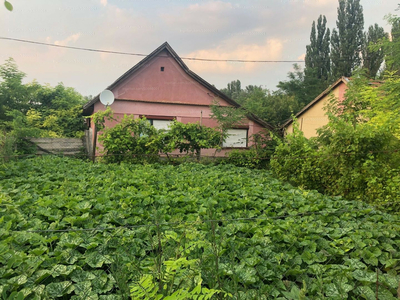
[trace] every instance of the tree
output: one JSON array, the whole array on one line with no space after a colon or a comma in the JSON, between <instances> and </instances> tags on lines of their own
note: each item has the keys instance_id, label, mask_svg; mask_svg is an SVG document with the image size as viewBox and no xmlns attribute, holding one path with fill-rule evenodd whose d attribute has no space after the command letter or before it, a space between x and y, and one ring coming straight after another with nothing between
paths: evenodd
<instances>
[{"instance_id":1,"label":"tree","mask_svg":"<svg viewBox=\"0 0 400 300\"><path fill-rule=\"evenodd\" d=\"M363 67L367 70L369 78L375 78L384 60L385 55L384 54L384 47L373 47L379 44L384 38L388 38L388 34L384 32L384 29L377 24L373 26L371 25L368 30L364 35L364 43L362 51L363 63Z\"/></svg>"},{"instance_id":2,"label":"tree","mask_svg":"<svg viewBox=\"0 0 400 300\"><path fill-rule=\"evenodd\" d=\"M351 76L353 71L361 65L361 56L360 54L362 49L364 36L363 32L364 24L363 9L360 4L360 0L339 0L338 15L338 19L336 23L338 29L333 29L331 40L331 50L332 72L333 78L336 79L342 76Z\"/></svg>"},{"instance_id":3,"label":"tree","mask_svg":"<svg viewBox=\"0 0 400 300\"><path fill-rule=\"evenodd\" d=\"M223 92L226 95L232 99L236 101L241 97L242 91L241 84L240 80L234 80L236 81L231 81L231 83L228 83L227 88L224 88L219 91Z\"/></svg>"},{"instance_id":4,"label":"tree","mask_svg":"<svg viewBox=\"0 0 400 300\"><path fill-rule=\"evenodd\" d=\"M78 137L83 135L84 125L82 114L82 106L85 102L85 98L72 88L66 87L60 82L55 88L48 85L41 85L35 81L24 85L22 82L26 74L18 70L16 63L11 57L2 65L0 65L0 126L7 131L12 131L11 124L16 115L9 112L16 111L22 114L26 119L27 125L41 130L40 136L47 137Z\"/></svg>"},{"instance_id":5,"label":"tree","mask_svg":"<svg viewBox=\"0 0 400 300\"><path fill-rule=\"evenodd\" d=\"M326 28L327 21L325 16L320 15L317 22L317 30L315 26L315 20L312 24L310 39L310 44L306 46L305 69L305 82L309 78L314 78L324 83L324 87L326 88L328 80L330 76L330 30Z\"/></svg>"},{"instance_id":6,"label":"tree","mask_svg":"<svg viewBox=\"0 0 400 300\"><path fill-rule=\"evenodd\" d=\"M195 154L198 160L200 159L201 149L220 148L221 142L221 133L219 130L201 125L198 123L189 123L185 124L180 122L174 121L169 130L161 137L164 144L162 151L167 154L177 149L182 153L191 154Z\"/></svg>"},{"instance_id":7,"label":"tree","mask_svg":"<svg viewBox=\"0 0 400 300\"><path fill-rule=\"evenodd\" d=\"M301 108L295 98L279 91L272 92L259 86L247 86L245 90L245 98L241 104L245 109L261 118L273 126L278 126L284 123L285 120L289 119L292 114Z\"/></svg>"},{"instance_id":8,"label":"tree","mask_svg":"<svg viewBox=\"0 0 400 300\"><path fill-rule=\"evenodd\" d=\"M26 74L18 70L18 68L15 62L12 58L8 58L3 65L0 65L0 80L1 78L0 87L0 122L5 121L10 121L12 117L5 115L7 111L17 110L25 113L29 108L29 99L27 86L23 85L22 81Z\"/></svg>"},{"instance_id":9,"label":"tree","mask_svg":"<svg viewBox=\"0 0 400 300\"><path fill-rule=\"evenodd\" d=\"M241 119L245 118L246 111L254 114L272 125L277 126L281 125L286 120L295 112L297 112L301 107L292 92L302 88L303 72L299 70L300 74L297 76L301 78L298 82L296 78L297 74L293 76L293 81L286 84L287 92L278 91L274 92L257 85L247 85L244 89L238 90L240 82L239 80L235 81L228 85L228 88L220 90L226 92L231 91L234 85L235 95L239 95L235 100L246 110L238 109L233 109L216 105L213 106L213 114L220 124L224 124L221 129L222 131L241 121Z\"/></svg>"},{"instance_id":10,"label":"tree","mask_svg":"<svg viewBox=\"0 0 400 300\"><path fill-rule=\"evenodd\" d=\"M396 72L400 76L400 17L391 15L388 15L386 18L392 26L391 31L391 39L383 39L382 44L385 50L385 61L387 70ZM400 9L400 4L399 7Z\"/></svg>"},{"instance_id":11,"label":"tree","mask_svg":"<svg viewBox=\"0 0 400 300\"><path fill-rule=\"evenodd\" d=\"M287 95L295 98L300 108L306 105L310 102L324 90L325 84L322 84L320 80L315 77L310 76L306 77L305 73L299 65L295 64L294 67L294 72L289 72L288 74L289 80L285 81L280 81L277 87L279 88L278 93Z\"/></svg>"},{"instance_id":12,"label":"tree","mask_svg":"<svg viewBox=\"0 0 400 300\"><path fill-rule=\"evenodd\" d=\"M54 87L47 85L43 86L35 82L26 85L32 88L31 98L34 99L28 112L28 119L35 116L36 120L36 126L47 131L48 135L56 137L75 137L80 135L84 129L84 124L82 114L82 106L85 102L84 97L77 92L72 88L66 87L61 83Z\"/></svg>"}]
</instances>

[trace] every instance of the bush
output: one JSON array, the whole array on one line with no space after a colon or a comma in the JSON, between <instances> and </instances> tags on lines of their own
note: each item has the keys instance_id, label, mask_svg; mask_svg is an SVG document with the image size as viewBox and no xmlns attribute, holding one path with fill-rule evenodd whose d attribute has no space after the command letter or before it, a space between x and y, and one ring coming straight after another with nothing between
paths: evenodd
<instances>
[{"instance_id":1,"label":"bush","mask_svg":"<svg viewBox=\"0 0 400 300\"><path fill-rule=\"evenodd\" d=\"M296 127L294 133L287 136L286 141L280 142L271 161L271 169L276 177L306 189L311 189L331 195L340 195L353 200L360 200L377 205L385 205L387 210L396 210L400 204L400 176L398 172L399 164L399 156L395 149L399 149L400 143L387 128L372 126L367 123L353 125L339 120L333 125L335 130L330 127L321 130L319 138L307 140ZM387 205L389 202L396 205Z\"/></svg>"},{"instance_id":2,"label":"bush","mask_svg":"<svg viewBox=\"0 0 400 300\"><path fill-rule=\"evenodd\" d=\"M171 163L174 159L168 154L177 149L182 153L186 153L189 157L196 155L197 160L200 161L200 153L201 149L214 148L219 148L221 133L215 129L204 126L197 123L191 123L185 124L175 121L173 123L168 130L158 130L151 125L145 118L136 119L132 116L125 115L123 119L119 121L114 119L112 111L108 109L105 111L96 113L93 117L93 121L96 127L100 132L99 140L104 148L102 152L105 162L118 163L123 161L134 163L151 163L159 161L159 154L163 152ZM115 127L105 128L105 120L111 120L119 122Z\"/></svg>"},{"instance_id":3,"label":"bush","mask_svg":"<svg viewBox=\"0 0 400 300\"><path fill-rule=\"evenodd\" d=\"M266 131L255 134L253 134L251 138L254 144L248 150L236 149L233 150L228 153L225 162L237 166L242 167L255 168L260 169L269 168L270 160L280 139L279 137L274 135L267 131Z\"/></svg>"},{"instance_id":4,"label":"bush","mask_svg":"<svg viewBox=\"0 0 400 300\"><path fill-rule=\"evenodd\" d=\"M0 131L0 162L4 162L9 160L14 154L15 137L9 134Z\"/></svg>"},{"instance_id":5,"label":"bush","mask_svg":"<svg viewBox=\"0 0 400 300\"><path fill-rule=\"evenodd\" d=\"M185 153L191 155L195 154L198 160L200 160L201 149L220 148L220 143L221 133L216 129L200 125L199 123L189 123L185 124L180 122L174 121L174 122L168 131L160 132L160 151L167 154L177 149L178 149L180 153Z\"/></svg>"},{"instance_id":6,"label":"bush","mask_svg":"<svg viewBox=\"0 0 400 300\"><path fill-rule=\"evenodd\" d=\"M124 161L134 163L150 163L158 161L158 154L160 150L158 131L145 119L134 119L133 116L125 116L120 123L111 128L105 128L98 138L104 148L103 152L105 162L112 163L118 163Z\"/></svg>"}]
</instances>

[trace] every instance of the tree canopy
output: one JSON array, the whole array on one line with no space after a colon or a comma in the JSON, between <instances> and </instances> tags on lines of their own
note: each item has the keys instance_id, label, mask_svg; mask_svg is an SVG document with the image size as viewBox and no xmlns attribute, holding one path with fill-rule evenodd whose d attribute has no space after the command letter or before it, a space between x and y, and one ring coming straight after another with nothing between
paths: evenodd
<instances>
[{"instance_id":1,"label":"tree canopy","mask_svg":"<svg viewBox=\"0 0 400 300\"><path fill-rule=\"evenodd\" d=\"M334 78L338 78L342 76L351 76L352 72L360 66L361 66L361 60L360 53L362 49L364 37L363 28L364 30L364 24L363 9L360 3L360 0L339 0L338 14L338 18L336 22L337 29L333 29L331 43L332 74Z\"/></svg>"},{"instance_id":2,"label":"tree canopy","mask_svg":"<svg viewBox=\"0 0 400 300\"><path fill-rule=\"evenodd\" d=\"M15 120L18 115L19 121L19 126L23 125L32 129L34 128L37 136L48 137L71 137L82 136L84 125L84 120L82 116L82 106L87 100L72 88L65 87L61 82L54 87L47 85L42 85L35 81L28 83L23 83L26 74L18 69L17 63L10 57L3 65L0 65L0 130L9 132L15 129Z\"/></svg>"}]
</instances>

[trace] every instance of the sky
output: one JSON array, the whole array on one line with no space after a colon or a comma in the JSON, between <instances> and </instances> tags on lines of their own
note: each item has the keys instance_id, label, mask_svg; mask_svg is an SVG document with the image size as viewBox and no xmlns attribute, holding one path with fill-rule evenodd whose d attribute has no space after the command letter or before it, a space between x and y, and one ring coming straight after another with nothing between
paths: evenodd
<instances>
[{"instance_id":1,"label":"sky","mask_svg":"<svg viewBox=\"0 0 400 300\"><path fill-rule=\"evenodd\" d=\"M146 54L150 53L166 40L179 56L216 59L272 60L303 60L313 21L318 19L319 15L325 15L331 30L336 26L338 0L249 0L245 1L179 0L20 0L9 0L15 8L12 12L7 11L4 6L0 7L0 37L23 39L59 45ZM14 58L20 70L27 74L25 82L36 80L40 83L54 85L61 82L66 86L74 88L83 95L97 95L130 68L140 61L143 57L91 52L28 44L0 39L0 64L10 57ZM259 85L274 91L278 83L287 79L287 73L293 70L292 63L249 63L192 61L184 60L190 69L218 88L223 88L233 80L239 79L243 87L249 85ZM389 32L390 28L383 17L389 13L400 14L396 9L400 0L360 0L364 11L365 29L376 23Z\"/></svg>"}]
</instances>

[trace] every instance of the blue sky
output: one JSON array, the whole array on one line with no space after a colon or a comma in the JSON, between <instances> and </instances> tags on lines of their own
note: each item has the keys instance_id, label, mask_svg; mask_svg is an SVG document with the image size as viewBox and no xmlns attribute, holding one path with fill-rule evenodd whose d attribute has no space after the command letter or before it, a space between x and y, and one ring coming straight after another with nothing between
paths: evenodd
<instances>
[{"instance_id":1,"label":"blue sky","mask_svg":"<svg viewBox=\"0 0 400 300\"><path fill-rule=\"evenodd\" d=\"M9 0L14 6L14 12L9 12L3 7L0 11L0 36L32 40L62 45L148 54L167 40L180 56L219 59L276 60L298 60L304 57L306 46L309 42L311 24L321 13L327 17L329 28L334 28L337 15L337 0L270 0L226 1L196 0L52 0ZM0 40L0 64L9 57L13 57L21 70L28 74L26 81L37 80L40 84L48 83L52 85L62 82L67 86L73 87L84 95L96 95L142 58L137 57L96 53L25 44L10 41ZM292 70L292 63L272 63L268 64L185 61L191 70L219 88L225 87L227 83L240 78L243 86L251 84L260 85L272 90L276 89L277 82L287 79L287 73ZM364 9L365 29L376 22L389 31L384 16L390 13L396 14L399 0L361 0Z\"/></svg>"}]
</instances>

